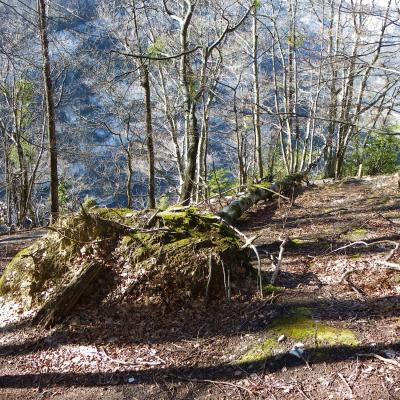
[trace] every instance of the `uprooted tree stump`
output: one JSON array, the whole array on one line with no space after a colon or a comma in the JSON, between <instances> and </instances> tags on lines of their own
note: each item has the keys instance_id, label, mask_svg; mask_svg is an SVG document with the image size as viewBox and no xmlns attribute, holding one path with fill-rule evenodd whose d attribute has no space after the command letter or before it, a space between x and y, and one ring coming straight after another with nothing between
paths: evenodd
<instances>
[{"instance_id":1,"label":"uprooted tree stump","mask_svg":"<svg viewBox=\"0 0 400 400\"><path fill-rule=\"evenodd\" d=\"M61 218L46 236L18 254L7 267L0 280L0 296L8 296L22 304L27 309L38 310L33 322L48 327L67 317L82 298L101 293L102 301L119 302L126 301L164 303L170 306L197 299L207 300L225 295L230 298L231 285L241 282L249 272L248 254L230 224L236 220L254 204L261 200L271 200L276 192L288 193L305 178L301 175L291 175L279 183L269 186L258 185L223 209L218 216L204 213L193 207L171 208L165 211L148 210L137 212L127 209L109 209L95 208Z\"/></svg>"},{"instance_id":2,"label":"uprooted tree stump","mask_svg":"<svg viewBox=\"0 0 400 400\"><path fill-rule=\"evenodd\" d=\"M111 301L130 301L161 302L172 305L201 298L207 300L228 294L229 279L233 282L243 279L248 271L247 255L234 231L215 215L202 213L194 208L170 209L162 212L146 211L137 212L123 209L99 209L86 211L60 219L48 235L17 255L6 269L0 281L0 294L9 296L23 304L26 309L39 309L34 321L46 326L50 326L67 316L82 297L105 288L98 282L103 282L102 275L111 272L113 285L103 297Z\"/></svg>"}]
</instances>

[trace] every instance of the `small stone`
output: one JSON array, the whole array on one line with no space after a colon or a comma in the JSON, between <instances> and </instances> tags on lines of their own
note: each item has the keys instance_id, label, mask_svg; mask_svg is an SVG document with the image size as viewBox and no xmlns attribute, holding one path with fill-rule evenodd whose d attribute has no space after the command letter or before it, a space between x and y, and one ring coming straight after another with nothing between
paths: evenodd
<instances>
[{"instance_id":1,"label":"small stone","mask_svg":"<svg viewBox=\"0 0 400 400\"><path fill-rule=\"evenodd\" d=\"M234 372L234 376L236 376L237 377L242 375L242 371L238 370Z\"/></svg>"},{"instance_id":2,"label":"small stone","mask_svg":"<svg viewBox=\"0 0 400 400\"><path fill-rule=\"evenodd\" d=\"M283 342L286 338L286 336L284 335L280 335L277 340L279 344L280 343Z\"/></svg>"},{"instance_id":3,"label":"small stone","mask_svg":"<svg viewBox=\"0 0 400 400\"><path fill-rule=\"evenodd\" d=\"M135 382L135 378L131 377L129 378L128 379L128 383L131 384Z\"/></svg>"}]
</instances>

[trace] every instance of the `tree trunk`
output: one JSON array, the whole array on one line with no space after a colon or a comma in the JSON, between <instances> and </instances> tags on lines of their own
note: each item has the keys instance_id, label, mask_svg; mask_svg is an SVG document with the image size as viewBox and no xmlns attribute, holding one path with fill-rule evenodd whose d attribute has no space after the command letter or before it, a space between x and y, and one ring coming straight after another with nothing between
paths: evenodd
<instances>
[{"instance_id":1,"label":"tree trunk","mask_svg":"<svg viewBox=\"0 0 400 400\"><path fill-rule=\"evenodd\" d=\"M3 131L4 137L4 150L3 148L4 154L4 171L5 175L6 197L6 220L5 222L9 225L11 225L12 221L11 220L11 185L10 173L9 158L9 145L7 135L5 130Z\"/></svg>"},{"instance_id":2,"label":"tree trunk","mask_svg":"<svg viewBox=\"0 0 400 400\"><path fill-rule=\"evenodd\" d=\"M46 106L46 120L48 133L50 164L50 181L51 203L51 212L52 220L54 221L58 218L59 212L58 185L58 173L57 150L56 135L55 114L53 85L51 77L51 71L49 51L49 45L47 33L47 25L46 4L45 0L38 0L39 30L42 52L43 66L44 91Z\"/></svg>"},{"instance_id":3,"label":"tree trunk","mask_svg":"<svg viewBox=\"0 0 400 400\"><path fill-rule=\"evenodd\" d=\"M142 71L143 75L141 84L145 91L146 124L147 142L148 175L148 208L152 209L156 209L155 190L155 167L154 144L153 135L152 120L151 97L149 74L148 66L144 64L142 66Z\"/></svg>"},{"instance_id":4,"label":"tree trunk","mask_svg":"<svg viewBox=\"0 0 400 400\"><path fill-rule=\"evenodd\" d=\"M186 129L188 129L187 136L187 152L186 163L184 173L184 180L182 185L181 192L180 201L182 205L186 205L190 204L194 180L195 182L196 166L198 145L199 139L195 107L192 103L189 113L189 117L187 121L188 125Z\"/></svg>"},{"instance_id":5,"label":"tree trunk","mask_svg":"<svg viewBox=\"0 0 400 400\"><path fill-rule=\"evenodd\" d=\"M253 111L253 119L255 139L255 176L260 179L263 175L262 145L261 140L260 112L259 106L260 102L259 73L258 64L258 42L257 19L257 5L253 5L253 29L252 33L253 43L253 55L252 53L253 61L253 96L254 100Z\"/></svg>"}]
</instances>

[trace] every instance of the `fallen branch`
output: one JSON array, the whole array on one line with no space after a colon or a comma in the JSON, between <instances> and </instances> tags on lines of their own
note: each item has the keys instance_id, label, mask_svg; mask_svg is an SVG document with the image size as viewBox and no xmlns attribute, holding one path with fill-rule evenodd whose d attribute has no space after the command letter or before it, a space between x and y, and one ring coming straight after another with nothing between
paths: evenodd
<instances>
[{"instance_id":1,"label":"fallen branch","mask_svg":"<svg viewBox=\"0 0 400 400\"><path fill-rule=\"evenodd\" d=\"M341 247L331 251L331 252L324 254L326 256L354 246L361 245L365 247L370 247L375 245L384 244L389 244L394 245L394 249L392 249L388 256L384 260L387 261L392 257L399 247L399 243L389 240L381 240L383 241L379 241L368 243L364 241L357 241Z\"/></svg>"},{"instance_id":2,"label":"fallen branch","mask_svg":"<svg viewBox=\"0 0 400 400\"><path fill-rule=\"evenodd\" d=\"M253 243L253 242L257 237L257 236L250 238L248 238L245 234L235 227L220 217L217 217L220 221L224 223L235 232L238 236L242 237L245 241L245 243L242 247L242 249L249 247L251 249L252 249L256 256L258 265L258 281L260 292L261 298L263 295L263 284L262 280L261 259L259 253L256 247Z\"/></svg>"},{"instance_id":3,"label":"fallen branch","mask_svg":"<svg viewBox=\"0 0 400 400\"><path fill-rule=\"evenodd\" d=\"M257 187L267 191L273 194L286 200L290 202L292 200L289 197L285 196L278 192L270 188L265 187L260 185L255 184L254 187Z\"/></svg>"},{"instance_id":4,"label":"fallen branch","mask_svg":"<svg viewBox=\"0 0 400 400\"><path fill-rule=\"evenodd\" d=\"M101 352L98 351L100 355L104 355L106 359L107 359L112 362L122 365L133 367L146 366L156 366L161 365L167 363L159 357L156 357L161 361L141 361L129 362L113 358L113 357L109 356L104 348L101 348Z\"/></svg>"},{"instance_id":5,"label":"fallen branch","mask_svg":"<svg viewBox=\"0 0 400 400\"><path fill-rule=\"evenodd\" d=\"M295 174L293 175L289 175L279 182L274 183L268 187L260 185L255 185L249 188L248 192L233 201L222 209L218 214L221 217L226 221L231 224L238 220L243 214L245 212L261 200L269 201L273 199L273 196L279 194L279 196L289 200L284 194L290 194L292 189L301 185L305 178L305 174Z\"/></svg>"},{"instance_id":6,"label":"fallen branch","mask_svg":"<svg viewBox=\"0 0 400 400\"><path fill-rule=\"evenodd\" d=\"M205 383L218 384L232 387L243 390L250 394L250 395L254 396L254 392L253 392L247 388L230 382L222 381L217 381L206 379L194 379L188 378L181 376L178 377L181 379L189 382L200 383Z\"/></svg>"}]
</instances>

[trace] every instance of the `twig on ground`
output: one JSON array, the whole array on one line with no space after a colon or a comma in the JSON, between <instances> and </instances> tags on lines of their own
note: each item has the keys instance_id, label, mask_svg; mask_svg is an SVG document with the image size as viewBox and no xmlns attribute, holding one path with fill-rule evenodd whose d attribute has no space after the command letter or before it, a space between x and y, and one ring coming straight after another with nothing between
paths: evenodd
<instances>
[{"instance_id":1,"label":"twig on ground","mask_svg":"<svg viewBox=\"0 0 400 400\"><path fill-rule=\"evenodd\" d=\"M217 381L206 379L196 379L188 378L181 376L178 377L181 379L189 382L202 383L209 383L217 385L223 385L232 387L245 391L249 394L253 396L255 395L254 392L247 388L230 382L224 381Z\"/></svg>"},{"instance_id":2,"label":"twig on ground","mask_svg":"<svg viewBox=\"0 0 400 400\"><path fill-rule=\"evenodd\" d=\"M388 396L390 399L394 399L393 395L391 394L389 390L386 386L383 380L381 380L381 384L384 389L388 395Z\"/></svg>"},{"instance_id":3,"label":"twig on ground","mask_svg":"<svg viewBox=\"0 0 400 400\"><path fill-rule=\"evenodd\" d=\"M354 396L354 395L353 391L351 387L347 381L341 373L339 371L338 375L339 377L344 383L350 392L351 398L355 397Z\"/></svg>"},{"instance_id":4,"label":"twig on ground","mask_svg":"<svg viewBox=\"0 0 400 400\"><path fill-rule=\"evenodd\" d=\"M395 360L378 355L380 354L372 353L358 353L357 356L364 357L372 357L377 359L385 363L393 365L399 368L400 368L400 363Z\"/></svg>"},{"instance_id":5,"label":"twig on ground","mask_svg":"<svg viewBox=\"0 0 400 400\"><path fill-rule=\"evenodd\" d=\"M296 386L296 388L303 397L308 400L311 400L310 397L308 397L304 391L300 386Z\"/></svg>"},{"instance_id":6,"label":"twig on ground","mask_svg":"<svg viewBox=\"0 0 400 400\"><path fill-rule=\"evenodd\" d=\"M354 269L350 269L350 270L345 271L340 280L339 283L344 283L344 282L348 284L352 290L356 292L360 297L364 297L365 295L365 293L359 288L349 279L351 274L356 271Z\"/></svg>"},{"instance_id":7,"label":"twig on ground","mask_svg":"<svg viewBox=\"0 0 400 400\"><path fill-rule=\"evenodd\" d=\"M388 262L386 261L378 260L374 262L377 263L375 264L381 265L389 269L400 271L400 264Z\"/></svg>"},{"instance_id":8,"label":"twig on ground","mask_svg":"<svg viewBox=\"0 0 400 400\"><path fill-rule=\"evenodd\" d=\"M113 357L109 356L104 348L100 348L101 351L99 351L96 346L97 351L100 355L104 355L107 359L113 362L121 365L132 366L154 366L161 365L166 363L164 360L159 357L156 357L160 360L158 361L143 361L129 362L113 358Z\"/></svg>"},{"instance_id":9,"label":"twig on ground","mask_svg":"<svg viewBox=\"0 0 400 400\"><path fill-rule=\"evenodd\" d=\"M211 283L212 275L212 267L213 267L212 263L212 259L213 255L211 254L209 254L208 263L208 277L206 287L206 293L205 295L207 303L209 300L209 288Z\"/></svg>"},{"instance_id":10,"label":"twig on ground","mask_svg":"<svg viewBox=\"0 0 400 400\"><path fill-rule=\"evenodd\" d=\"M364 241L358 241L350 243L347 245L343 246L329 252L330 253L323 254L326 256L354 246L361 245L365 247L370 247L375 245L384 244L390 244L394 246L394 247L385 258L384 261L389 261L393 256L398 249L399 249L400 243L390 240L382 240L380 241L373 242L369 243Z\"/></svg>"},{"instance_id":11,"label":"twig on ground","mask_svg":"<svg viewBox=\"0 0 400 400\"><path fill-rule=\"evenodd\" d=\"M151 226L151 224L154 220L160 211L158 208L151 216L146 223L145 222L144 228L147 228Z\"/></svg>"}]
</instances>

